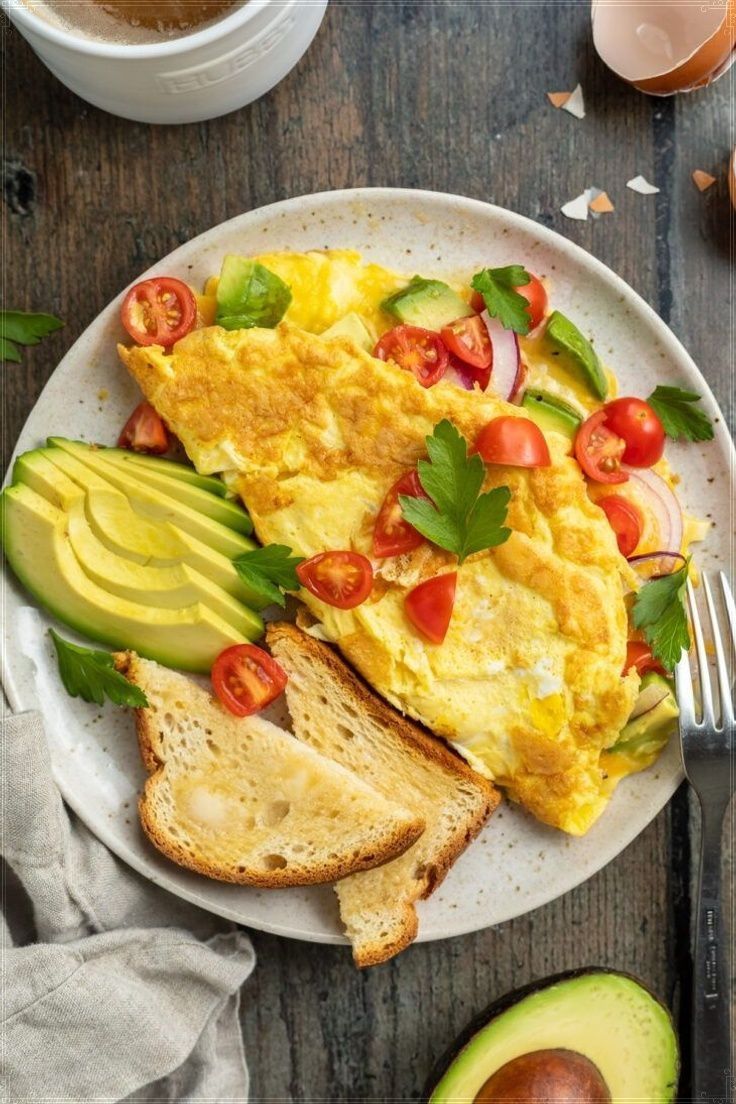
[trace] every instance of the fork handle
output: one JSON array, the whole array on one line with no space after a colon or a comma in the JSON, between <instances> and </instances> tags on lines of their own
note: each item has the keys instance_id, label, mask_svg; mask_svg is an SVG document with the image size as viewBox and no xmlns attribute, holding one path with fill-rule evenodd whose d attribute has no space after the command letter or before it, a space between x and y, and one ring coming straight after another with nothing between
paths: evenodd
<instances>
[{"instance_id":1,"label":"fork handle","mask_svg":"<svg viewBox=\"0 0 736 1104\"><path fill-rule=\"evenodd\" d=\"M697 919L694 944L692 1048L693 1100L698 1101L728 1101L731 1070L730 1012L727 949L723 924L721 894L721 835L723 818L722 811L715 813L702 805L702 829L697 906Z\"/></svg>"}]
</instances>

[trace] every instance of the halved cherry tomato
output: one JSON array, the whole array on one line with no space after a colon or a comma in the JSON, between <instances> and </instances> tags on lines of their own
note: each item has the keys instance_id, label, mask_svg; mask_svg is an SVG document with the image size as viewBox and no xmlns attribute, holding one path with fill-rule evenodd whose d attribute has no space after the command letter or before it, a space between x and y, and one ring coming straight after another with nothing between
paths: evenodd
<instances>
[{"instance_id":1,"label":"halved cherry tomato","mask_svg":"<svg viewBox=\"0 0 736 1104\"><path fill-rule=\"evenodd\" d=\"M604 408L606 426L626 443L622 461L634 467L650 467L662 457L665 445L665 431L655 411L643 400L633 397L622 397L608 403Z\"/></svg>"},{"instance_id":2,"label":"halved cherry tomato","mask_svg":"<svg viewBox=\"0 0 736 1104\"><path fill-rule=\"evenodd\" d=\"M597 504L603 509L616 536L620 553L627 558L633 554L640 540L643 526L641 514L637 507L627 499L622 496L614 494L603 497L597 500Z\"/></svg>"},{"instance_id":3,"label":"halved cherry tomato","mask_svg":"<svg viewBox=\"0 0 736 1104\"><path fill-rule=\"evenodd\" d=\"M627 646L626 660L622 674L626 675L633 666L641 676L650 671L654 671L666 677L666 672L660 663L653 656L650 646L642 641L628 641Z\"/></svg>"},{"instance_id":4,"label":"halved cherry tomato","mask_svg":"<svg viewBox=\"0 0 736 1104\"><path fill-rule=\"evenodd\" d=\"M546 313L548 300L546 291L541 281L534 275L530 273L531 280L528 284L515 287L514 290L527 299L529 305L526 309L530 319L530 329L535 329L542 321ZM486 308L484 299L480 292L473 291L470 301L471 307L479 313L483 312Z\"/></svg>"},{"instance_id":5,"label":"halved cherry tomato","mask_svg":"<svg viewBox=\"0 0 736 1104\"><path fill-rule=\"evenodd\" d=\"M180 280L169 277L155 277L132 286L124 299L121 310L122 324L136 343L140 345L160 344L166 349L192 330L196 321L197 307L195 296L189 287Z\"/></svg>"},{"instance_id":6,"label":"halved cherry tomato","mask_svg":"<svg viewBox=\"0 0 736 1104\"><path fill-rule=\"evenodd\" d=\"M424 328L407 325L399 325L386 333L381 337L374 349L374 356L385 361L393 361L401 368L412 372L420 384L427 388L438 382L444 374L449 362L448 351L439 334Z\"/></svg>"},{"instance_id":7,"label":"halved cherry tomato","mask_svg":"<svg viewBox=\"0 0 736 1104\"><path fill-rule=\"evenodd\" d=\"M371 593L373 582L373 573L370 561L363 555L350 551L328 551L314 556L298 565L296 571L301 584L320 600L341 609L351 609L361 604Z\"/></svg>"},{"instance_id":8,"label":"halved cherry tomato","mask_svg":"<svg viewBox=\"0 0 736 1104\"><path fill-rule=\"evenodd\" d=\"M118 447L134 451L158 454L166 453L169 447L169 436L163 421L153 407L148 402L142 402L135 409L126 422L118 440Z\"/></svg>"},{"instance_id":9,"label":"halved cherry tomato","mask_svg":"<svg viewBox=\"0 0 736 1104\"><path fill-rule=\"evenodd\" d=\"M490 463L531 468L547 466L551 465L551 457L543 433L535 423L526 418L510 416L501 416L491 420L481 431L476 440L475 448L485 463Z\"/></svg>"},{"instance_id":10,"label":"halved cherry tomato","mask_svg":"<svg viewBox=\"0 0 736 1104\"><path fill-rule=\"evenodd\" d=\"M486 326L480 316L475 315L456 320L441 330L441 337L449 351L466 364L479 371L489 370L492 365L492 347Z\"/></svg>"},{"instance_id":11,"label":"halved cherry tomato","mask_svg":"<svg viewBox=\"0 0 736 1104\"><path fill-rule=\"evenodd\" d=\"M440 644L444 641L450 622L454 605L457 580L457 572L450 572L428 579L412 589L405 597L405 611L409 619L418 631L432 643Z\"/></svg>"},{"instance_id":12,"label":"halved cherry tomato","mask_svg":"<svg viewBox=\"0 0 736 1104\"><path fill-rule=\"evenodd\" d=\"M211 672L213 688L222 705L230 712L237 716L246 716L259 712L282 693L288 681L286 674L278 662L262 649L249 643L227 647L216 659Z\"/></svg>"},{"instance_id":13,"label":"halved cherry tomato","mask_svg":"<svg viewBox=\"0 0 736 1104\"><path fill-rule=\"evenodd\" d=\"M376 518L373 536L373 553L376 558L383 558L407 553L420 546L424 540L423 536L403 518L400 504L398 500L400 494L427 499L428 497L421 484L416 469L405 473L391 488L387 494Z\"/></svg>"},{"instance_id":14,"label":"halved cherry tomato","mask_svg":"<svg viewBox=\"0 0 736 1104\"><path fill-rule=\"evenodd\" d=\"M578 429L575 440L575 454L578 462L586 475L596 482L608 484L619 484L628 481L628 473L621 471L621 463L626 446L624 441L609 429L606 423L606 411L604 407L592 415Z\"/></svg>"}]
</instances>

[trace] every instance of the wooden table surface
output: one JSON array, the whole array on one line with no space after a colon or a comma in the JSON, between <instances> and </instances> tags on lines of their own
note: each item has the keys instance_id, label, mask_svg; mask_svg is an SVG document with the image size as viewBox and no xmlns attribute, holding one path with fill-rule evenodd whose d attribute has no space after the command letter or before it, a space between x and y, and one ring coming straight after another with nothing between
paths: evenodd
<instances>
[{"instance_id":1,"label":"wooden table surface","mask_svg":"<svg viewBox=\"0 0 736 1104\"><path fill-rule=\"evenodd\" d=\"M3 266L6 306L54 311L68 321L65 329L5 368L3 445L6 458L40 390L67 347L123 285L171 249L211 226L248 209L301 193L365 185L394 185L460 193L500 204L556 229L607 263L655 307L700 365L728 415L733 416L733 378L728 353L729 259L734 233L724 174L733 141L734 75L705 91L672 99L647 98L611 76L592 49L587 3L464 0L333 2L307 56L278 88L253 106L209 123L163 129L122 121L87 106L55 81L15 31L6 29ZM560 970L598 963L636 973L677 1010L688 979L689 882L692 862L688 797L684 790L615 861L581 887L529 916L473 935L411 948L397 960L365 973L354 970L347 949L304 944L254 933L259 965L243 994L243 1024L255 1101L406 1101L418 1098L429 1067L467 1020L492 999L518 985ZM592 185L608 190L616 213L583 223L566 220L559 206ZM588 114L582 122L548 105L545 91L572 88L582 82ZM661 188L659 195L644 198L625 188L625 182L640 172ZM689 175L698 167L716 174L719 182L702 195Z\"/></svg>"}]
</instances>

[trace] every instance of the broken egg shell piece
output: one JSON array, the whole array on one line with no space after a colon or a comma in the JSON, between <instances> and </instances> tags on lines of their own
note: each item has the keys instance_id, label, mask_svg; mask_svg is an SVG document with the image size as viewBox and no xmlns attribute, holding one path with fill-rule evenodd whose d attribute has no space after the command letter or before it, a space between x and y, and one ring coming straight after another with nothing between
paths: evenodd
<instances>
[{"instance_id":1,"label":"broken egg shell piece","mask_svg":"<svg viewBox=\"0 0 736 1104\"><path fill-rule=\"evenodd\" d=\"M567 218L582 221L587 221L588 217L589 201L589 190L587 190L580 195L562 206L561 211Z\"/></svg>"},{"instance_id":2,"label":"broken egg shell piece","mask_svg":"<svg viewBox=\"0 0 736 1104\"><path fill-rule=\"evenodd\" d=\"M593 212L597 214L609 213L614 212L615 208L606 191L600 193L591 200L589 204L589 209Z\"/></svg>"},{"instance_id":3,"label":"broken egg shell piece","mask_svg":"<svg viewBox=\"0 0 736 1104\"><path fill-rule=\"evenodd\" d=\"M547 92L546 94L549 101L555 108L561 108L571 97L572 93L568 92Z\"/></svg>"},{"instance_id":4,"label":"broken egg shell piece","mask_svg":"<svg viewBox=\"0 0 736 1104\"><path fill-rule=\"evenodd\" d=\"M715 177L701 169L697 169L692 172L692 178L696 186L700 192L703 192L712 186L716 181Z\"/></svg>"},{"instance_id":5,"label":"broken egg shell piece","mask_svg":"<svg viewBox=\"0 0 736 1104\"><path fill-rule=\"evenodd\" d=\"M562 109L569 113L579 120L585 118L585 112L582 88L579 83L562 106Z\"/></svg>"},{"instance_id":6,"label":"broken egg shell piece","mask_svg":"<svg viewBox=\"0 0 736 1104\"><path fill-rule=\"evenodd\" d=\"M736 0L710 4L673 3L668 0L653 0L637 3L630 0L593 0L591 10L594 45L602 60L621 78L640 90L653 95L668 95L703 87L719 77L728 69L736 56Z\"/></svg>"},{"instance_id":7,"label":"broken egg shell piece","mask_svg":"<svg viewBox=\"0 0 736 1104\"><path fill-rule=\"evenodd\" d=\"M626 186L633 191L643 195L650 195L659 193L660 190L657 186L650 184L642 175L638 175L626 182Z\"/></svg>"}]
</instances>

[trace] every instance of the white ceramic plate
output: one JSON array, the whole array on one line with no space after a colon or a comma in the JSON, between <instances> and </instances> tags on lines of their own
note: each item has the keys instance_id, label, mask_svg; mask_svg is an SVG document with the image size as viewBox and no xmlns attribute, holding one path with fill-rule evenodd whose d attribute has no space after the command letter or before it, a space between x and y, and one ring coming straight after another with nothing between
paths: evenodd
<instances>
[{"instance_id":1,"label":"white ceramic plate","mask_svg":"<svg viewBox=\"0 0 736 1104\"><path fill-rule=\"evenodd\" d=\"M684 383L700 393L710 416L720 417L715 400L692 360L660 319L624 282L581 249L526 218L477 201L436 193L368 188L301 197L251 212L216 227L180 248L144 275L166 272L198 285L218 270L225 252L251 254L280 249L352 247L371 259L411 274L466 276L487 264L526 263L531 270L551 277L553 303L595 337L597 347L619 377L623 390L646 396L658 382ZM143 778L130 716L112 707L103 710L65 696L43 627L47 624L12 580L5 590L4 684L14 709L43 708L56 778L67 801L94 832L125 861L152 880L214 912L249 926L287 936L328 943L343 942L333 893L329 887L264 891L216 883L170 864L149 845L139 828L134 804ZM655 767L622 783L602 820L583 839L574 840L541 825L510 804L504 804L432 898L421 905L420 941L445 938L500 923L548 902L594 874L635 838L669 799L682 776L674 740ZM124 337L118 321L120 298L108 306L66 355L41 395L20 436L17 452L38 446L51 433L111 443L139 395L117 360L115 346ZM721 417L713 443L669 448L669 455L682 476L682 499L699 516L728 517L728 486L734 451ZM723 567L728 561L728 532L717 527L697 558L703 567Z\"/></svg>"}]
</instances>

